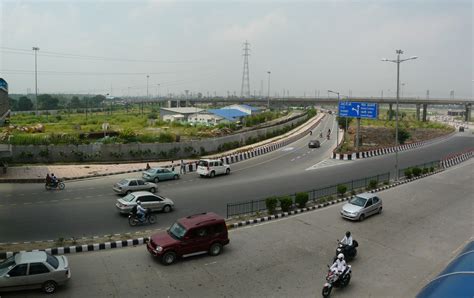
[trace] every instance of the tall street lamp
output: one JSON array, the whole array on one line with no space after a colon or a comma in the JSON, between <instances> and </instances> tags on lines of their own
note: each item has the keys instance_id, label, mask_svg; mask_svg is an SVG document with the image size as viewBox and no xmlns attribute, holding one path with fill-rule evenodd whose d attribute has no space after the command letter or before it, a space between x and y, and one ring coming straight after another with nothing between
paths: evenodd
<instances>
[{"instance_id":1,"label":"tall street lamp","mask_svg":"<svg viewBox=\"0 0 474 298\"><path fill-rule=\"evenodd\" d=\"M36 111L36 116L38 116L38 96L37 79L37 52L41 49L38 47L32 47L32 49L35 53L35 93Z\"/></svg>"},{"instance_id":2,"label":"tall street lamp","mask_svg":"<svg viewBox=\"0 0 474 298\"><path fill-rule=\"evenodd\" d=\"M413 56L409 58L405 59L400 59L400 55L403 54L403 50L398 49L397 51L396 49L397 58L396 60L392 60L384 58L383 57L382 61L396 63L397 65L397 79L396 106L396 121L395 142L395 153L396 158L395 171L395 178L397 182L399 180L398 159L398 147L399 143L398 136L399 102L400 92L400 63L410 60L413 60L418 58L417 56Z\"/></svg>"},{"instance_id":3,"label":"tall street lamp","mask_svg":"<svg viewBox=\"0 0 474 298\"><path fill-rule=\"evenodd\" d=\"M338 102L337 107L338 110L336 114L336 153L337 151L339 135L339 121L338 123L339 110L340 94L341 93L330 90L327 90L329 94L330 93L337 94L338 98Z\"/></svg>"},{"instance_id":4,"label":"tall street lamp","mask_svg":"<svg viewBox=\"0 0 474 298\"><path fill-rule=\"evenodd\" d=\"M147 99L148 101L149 93L149 75L147 75ZM141 110L143 116L144 113L144 103L142 99L142 105Z\"/></svg>"},{"instance_id":5,"label":"tall street lamp","mask_svg":"<svg viewBox=\"0 0 474 298\"><path fill-rule=\"evenodd\" d=\"M270 78L271 72L269 71L267 71L268 77L268 87L267 102L268 109L270 109Z\"/></svg>"}]
</instances>

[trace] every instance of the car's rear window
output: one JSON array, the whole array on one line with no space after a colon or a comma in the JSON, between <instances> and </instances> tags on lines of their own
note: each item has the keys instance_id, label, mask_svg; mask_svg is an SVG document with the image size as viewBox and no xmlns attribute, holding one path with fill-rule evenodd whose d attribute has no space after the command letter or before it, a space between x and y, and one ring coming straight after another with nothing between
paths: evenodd
<instances>
[{"instance_id":1,"label":"car's rear window","mask_svg":"<svg viewBox=\"0 0 474 298\"><path fill-rule=\"evenodd\" d=\"M57 258L53 256L49 255L47 255L47 263L50 265L55 269L57 269L59 265L59 262Z\"/></svg>"},{"instance_id":2,"label":"car's rear window","mask_svg":"<svg viewBox=\"0 0 474 298\"><path fill-rule=\"evenodd\" d=\"M356 195L356 197L350 200L349 203L350 203L357 206L363 207L365 204L367 200L367 199L361 197L357 197Z\"/></svg>"},{"instance_id":3,"label":"car's rear window","mask_svg":"<svg viewBox=\"0 0 474 298\"><path fill-rule=\"evenodd\" d=\"M203 160L200 160L198 165L200 166L207 167L208 166L208 162Z\"/></svg>"},{"instance_id":4,"label":"car's rear window","mask_svg":"<svg viewBox=\"0 0 474 298\"><path fill-rule=\"evenodd\" d=\"M134 197L133 193L131 193L122 198L124 201L130 202L134 200L135 199L135 195Z\"/></svg>"}]
</instances>

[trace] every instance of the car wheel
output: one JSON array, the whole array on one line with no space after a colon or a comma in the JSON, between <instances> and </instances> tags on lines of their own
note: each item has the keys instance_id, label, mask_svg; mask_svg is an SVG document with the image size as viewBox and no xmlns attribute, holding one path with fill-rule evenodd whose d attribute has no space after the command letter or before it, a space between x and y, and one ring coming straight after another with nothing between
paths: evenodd
<instances>
[{"instance_id":1,"label":"car wheel","mask_svg":"<svg viewBox=\"0 0 474 298\"><path fill-rule=\"evenodd\" d=\"M160 182L159 181L159 178L157 177L155 177L153 181L156 183Z\"/></svg>"},{"instance_id":2,"label":"car wheel","mask_svg":"<svg viewBox=\"0 0 474 298\"><path fill-rule=\"evenodd\" d=\"M178 180L179 178L179 176L177 175L175 175L173 176L174 180Z\"/></svg>"},{"instance_id":3,"label":"car wheel","mask_svg":"<svg viewBox=\"0 0 474 298\"><path fill-rule=\"evenodd\" d=\"M215 176L215 172L213 170L210 174L210 176L211 178Z\"/></svg>"},{"instance_id":4,"label":"car wheel","mask_svg":"<svg viewBox=\"0 0 474 298\"><path fill-rule=\"evenodd\" d=\"M152 187L151 189L150 187L150 192L153 193L157 192L156 191L156 188Z\"/></svg>"},{"instance_id":5,"label":"car wheel","mask_svg":"<svg viewBox=\"0 0 474 298\"><path fill-rule=\"evenodd\" d=\"M174 263L176 259L176 253L169 251L171 252L167 252L162 256L161 261L164 265L170 265Z\"/></svg>"},{"instance_id":6,"label":"car wheel","mask_svg":"<svg viewBox=\"0 0 474 298\"><path fill-rule=\"evenodd\" d=\"M382 212L382 208L381 206L378 210L378 214L381 214Z\"/></svg>"},{"instance_id":7,"label":"car wheel","mask_svg":"<svg viewBox=\"0 0 474 298\"><path fill-rule=\"evenodd\" d=\"M365 215L363 214L362 213L359 217L359 221L363 221L365 219Z\"/></svg>"},{"instance_id":8,"label":"car wheel","mask_svg":"<svg viewBox=\"0 0 474 298\"><path fill-rule=\"evenodd\" d=\"M165 205L163 208L163 212L165 213L169 213L172 209L170 205Z\"/></svg>"},{"instance_id":9,"label":"car wheel","mask_svg":"<svg viewBox=\"0 0 474 298\"><path fill-rule=\"evenodd\" d=\"M49 294L54 293L57 287L57 286L56 282L52 281L47 281L42 285L42 289L44 292Z\"/></svg>"},{"instance_id":10,"label":"car wheel","mask_svg":"<svg viewBox=\"0 0 474 298\"><path fill-rule=\"evenodd\" d=\"M228 169L230 168L226 169L226 175L229 175L230 173L230 169Z\"/></svg>"},{"instance_id":11,"label":"car wheel","mask_svg":"<svg viewBox=\"0 0 474 298\"><path fill-rule=\"evenodd\" d=\"M209 253L212 256L216 256L220 254L222 250L223 246L219 243L216 243L212 244L210 248Z\"/></svg>"}]
</instances>

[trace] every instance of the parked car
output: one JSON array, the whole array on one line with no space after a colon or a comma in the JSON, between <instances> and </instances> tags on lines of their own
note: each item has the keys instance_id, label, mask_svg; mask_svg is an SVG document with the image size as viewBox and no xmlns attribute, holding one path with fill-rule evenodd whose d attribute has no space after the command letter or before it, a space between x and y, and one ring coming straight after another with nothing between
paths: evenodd
<instances>
[{"instance_id":1,"label":"parked car","mask_svg":"<svg viewBox=\"0 0 474 298\"><path fill-rule=\"evenodd\" d=\"M119 194L128 194L132 192L139 191L149 191L153 193L157 192L157 186L155 183L147 182L141 179L131 178L127 179L124 179L114 185L113 188L114 191Z\"/></svg>"},{"instance_id":2,"label":"parked car","mask_svg":"<svg viewBox=\"0 0 474 298\"><path fill-rule=\"evenodd\" d=\"M230 174L230 167L227 163L226 165L222 160L212 159L203 159L199 161L197 169L197 173L202 177L213 177L216 175L226 174L226 175Z\"/></svg>"},{"instance_id":3,"label":"parked car","mask_svg":"<svg viewBox=\"0 0 474 298\"><path fill-rule=\"evenodd\" d=\"M142 178L146 181L152 181L156 183L160 181L169 180L176 180L180 178L179 174L174 172L167 168L157 167L155 168L151 168L147 170L142 173Z\"/></svg>"},{"instance_id":4,"label":"parked car","mask_svg":"<svg viewBox=\"0 0 474 298\"><path fill-rule=\"evenodd\" d=\"M319 140L310 140L308 144L308 147L311 148L318 148L320 147L320 143Z\"/></svg>"},{"instance_id":5,"label":"parked car","mask_svg":"<svg viewBox=\"0 0 474 298\"><path fill-rule=\"evenodd\" d=\"M370 193L363 193L357 195L353 198L347 203L343 205L341 212L340 212L342 217L352 220L358 220L362 221L367 217L374 214L382 212L382 200L374 194Z\"/></svg>"},{"instance_id":6,"label":"parked car","mask_svg":"<svg viewBox=\"0 0 474 298\"><path fill-rule=\"evenodd\" d=\"M56 290L57 286L65 284L70 280L71 274L69 267L68 260L65 256L53 256L43 251L37 251L35 252L20 252L8 258L0 263L0 291L7 291L29 289L37 289L41 288L45 293L52 293Z\"/></svg>"},{"instance_id":7,"label":"parked car","mask_svg":"<svg viewBox=\"0 0 474 298\"><path fill-rule=\"evenodd\" d=\"M121 214L127 214L131 212L133 207L137 205L137 201L141 202L143 208L148 208L154 211L162 211L166 213L170 212L174 207L174 202L167 198L162 196L156 195L146 191L140 191L131 193L117 200L116 207Z\"/></svg>"},{"instance_id":8,"label":"parked car","mask_svg":"<svg viewBox=\"0 0 474 298\"><path fill-rule=\"evenodd\" d=\"M219 255L222 251L224 246L229 243L228 232L224 218L211 212L193 215L179 219L166 231L155 234L150 237L150 241L147 244L147 249L152 255L160 258L161 262L165 265L169 265L175 262L178 257L183 257L205 253L208 253L213 256Z\"/></svg>"}]
</instances>

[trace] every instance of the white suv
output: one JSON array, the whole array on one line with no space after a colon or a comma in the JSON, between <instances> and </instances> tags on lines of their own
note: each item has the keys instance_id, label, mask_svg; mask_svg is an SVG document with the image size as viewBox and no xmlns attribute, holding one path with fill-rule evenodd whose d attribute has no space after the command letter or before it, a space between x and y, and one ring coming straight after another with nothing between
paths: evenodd
<instances>
[{"instance_id":1,"label":"white suv","mask_svg":"<svg viewBox=\"0 0 474 298\"><path fill-rule=\"evenodd\" d=\"M230 167L227 163L226 165L222 160L212 159L203 159L199 161L197 169L197 173L202 177L206 176L210 177L214 177L215 175L226 174L226 175L230 174Z\"/></svg>"}]
</instances>

